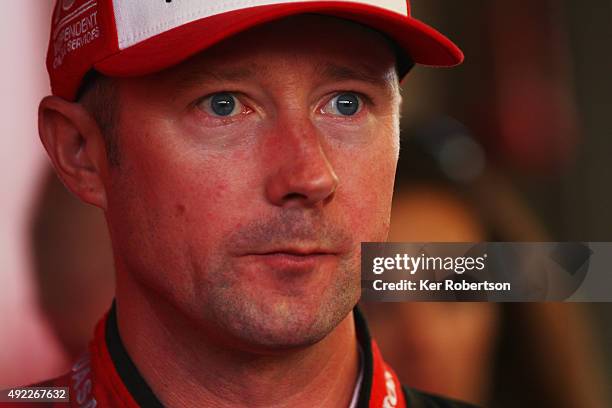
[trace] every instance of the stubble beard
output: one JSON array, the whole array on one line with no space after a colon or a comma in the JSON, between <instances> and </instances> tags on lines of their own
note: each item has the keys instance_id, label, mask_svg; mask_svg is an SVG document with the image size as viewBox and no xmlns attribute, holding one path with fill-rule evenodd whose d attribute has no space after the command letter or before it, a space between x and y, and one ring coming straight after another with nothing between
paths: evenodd
<instances>
[{"instance_id":1,"label":"stubble beard","mask_svg":"<svg viewBox=\"0 0 612 408\"><path fill-rule=\"evenodd\" d=\"M300 348L315 344L331 333L350 312L356 304L360 296L359 264L356 256L340 260L329 284L317 293L311 293L301 296L267 294L265 290L259 292L251 290L225 270L208 270L209 276L215 276L215 282L207 282L207 287L199 289L206 293L199 297L206 303L200 306L206 310L203 315L231 339L234 344L242 345L246 348L267 351Z\"/></svg>"}]
</instances>

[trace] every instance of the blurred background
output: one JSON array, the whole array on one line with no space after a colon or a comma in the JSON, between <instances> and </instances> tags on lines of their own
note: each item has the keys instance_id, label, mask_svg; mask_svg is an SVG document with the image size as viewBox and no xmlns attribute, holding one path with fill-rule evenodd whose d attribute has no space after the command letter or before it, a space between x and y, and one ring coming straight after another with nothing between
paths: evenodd
<instances>
[{"instance_id":1,"label":"blurred background","mask_svg":"<svg viewBox=\"0 0 612 408\"><path fill-rule=\"evenodd\" d=\"M612 2L608 0L464 0L460 2L413 0L413 14L453 38L465 52L466 62L456 69L440 70L417 67L403 83L402 145L392 220L391 241L612 241L612 72ZM4 58L0 68L0 189L0 388L29 383L61 374L85 348L97 319L108 309L113 289L111 251L102 213L72 198L51 172L37 135L37 101L49 92L44 62L52 4L47 0L23 0L4 4L0 16L0 41ZM608 407L612 390L612 304L559 304L405 303L362 305L383 353L405 384L494 407Z\"/></svg>"}]
</instances>

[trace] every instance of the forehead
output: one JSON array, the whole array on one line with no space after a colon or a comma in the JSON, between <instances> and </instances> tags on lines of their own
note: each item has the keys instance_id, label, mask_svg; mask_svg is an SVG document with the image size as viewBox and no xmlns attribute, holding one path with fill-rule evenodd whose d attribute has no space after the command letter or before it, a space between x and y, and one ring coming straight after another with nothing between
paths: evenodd
<instances>
[{"instance_id":1,"label":"forehead","mask_svg":"<svg viewBox=\"0 0 612 408\"><path fill-rule=\"evenodd\" d=\"M169 80L178 82L182 86L189 86L207 76L220 81L229 81L260 77L273 79L282 73L299 75L306 73L321 78L344 80L354 79L374 83L385 83L397 81L395 73L396 57L392 42L380 33L354 22L333 17L318 15L300 15L269 23L249 30L230 38L176 66L153 76L157 80Z\"/></svg>"}]
</instances>

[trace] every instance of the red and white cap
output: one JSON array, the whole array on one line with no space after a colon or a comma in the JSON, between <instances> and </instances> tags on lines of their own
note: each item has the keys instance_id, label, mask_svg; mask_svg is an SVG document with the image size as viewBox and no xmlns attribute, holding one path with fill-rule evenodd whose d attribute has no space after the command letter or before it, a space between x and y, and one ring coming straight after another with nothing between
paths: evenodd
<instances>
[{"instance_id":1,"label":"red and white cap","mask_svg":"<svg viewBox=\"0 0 612 408\"><path fill-rule=\"evenodd\" d=\"M53 94L73 101L84 77L92 68L108 76L139 76L162 70L178 63L226 38L257 25L292 15L307 13L324 14L349 19L371 27L392 38L413 62L433 66L453 66L462 62L463 54L451 41L434 29L411 17L409 0L337 0L329 1L307 0L58 0L53 17L47 60Z\"/></svg>"}]
</instances>

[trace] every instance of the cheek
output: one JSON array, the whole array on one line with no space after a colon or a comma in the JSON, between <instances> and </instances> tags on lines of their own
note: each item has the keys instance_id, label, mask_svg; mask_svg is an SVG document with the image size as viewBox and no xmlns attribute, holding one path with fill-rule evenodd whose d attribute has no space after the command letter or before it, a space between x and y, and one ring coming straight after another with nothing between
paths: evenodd
<instances>
[{"instance_id":1,"label":"cheek","mask_svg":"<svg viewBox=\"0 0 612 408\"><path fill-rule=\"evenodd\" d=\"M177 266L176 270L187 270L193 256L208 258L229 231L240 222L238 213L239 203L235 202L244 186L238 175L245 174L245 169L229 155L224 156L207 154L200 149L190 149L176 143L155 143L156 138L147 138L146 133L142 139L149 143L127 143L121 146L123 151L122 160L114 178L113 193L109 205L109 222L114 233L114 239L122 241L120 248L132 248L123 257L131 257L131 261L140 263L140 269L160 268L153 264ZM172 133L167 132L163 139L172 140ZM158 141L162 132L158 132Z\"/></svg>"},{"instance_id":2,"label":"cheek","mask_svg":"<svg viewBox=\"0 0 612 408\"><path fill-rule=\"evenodd\" d=\"M339 170L340 181L337 198L339 204L350 216L351 228L357 228L360 241L383 241L387 239L388 230L398 153L398 133L392 128L388 128L385 137L376 138L375 142L363 149L356 150L347 156Z\"/></svg>"}]
</instances>

